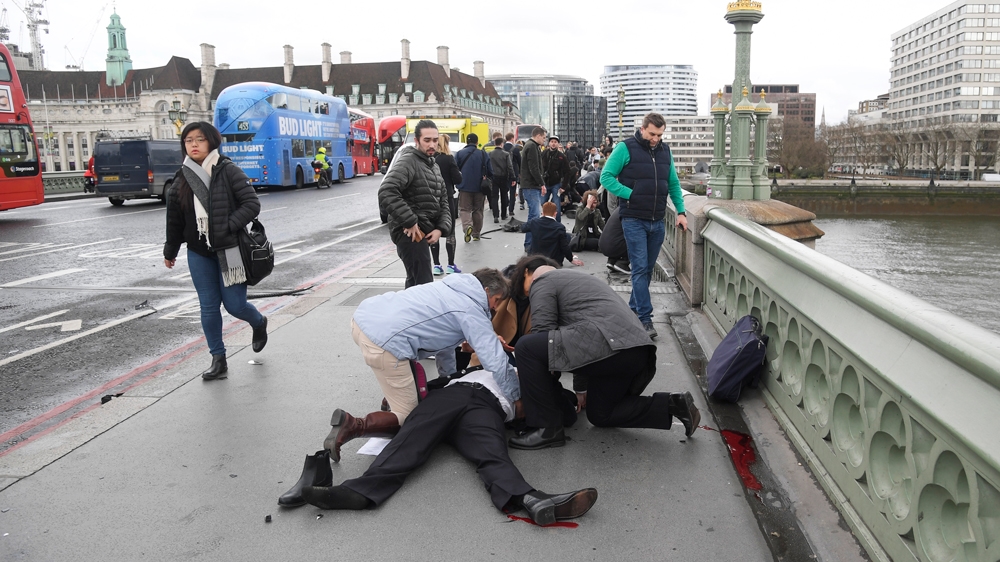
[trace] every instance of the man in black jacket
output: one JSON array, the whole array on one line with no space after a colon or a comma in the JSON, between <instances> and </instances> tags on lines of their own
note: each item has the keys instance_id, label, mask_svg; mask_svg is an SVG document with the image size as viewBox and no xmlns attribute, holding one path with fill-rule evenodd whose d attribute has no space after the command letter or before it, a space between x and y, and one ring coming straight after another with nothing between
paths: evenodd
<instances>
[{"instance_id":1,"label":"man in black jacket","mask_svg":"<svg viewBox=\"0 0 1000 562\"><path fill-rule=\"evenodd\" d=\"M522 195L528 206L527 222L538 217L541 213L542 196L545 192L545 186L544 173L542 165L541 146L544 141L545 131L542 127L535 127L532 131L530 139L525 142L522 152L522 164L519 177ZM531 242L531 233L525 236L524 244L525 252L529 250Z\"/></svg>"},{"instance_id":2,"label":"man in black jacket","mask_svg":"<svg viewBox=\"0 0 1000 562\"><path fill-rule=\"evenodd\" d=\"M560 198L565 178L570 175L568 157L559 150L559 138L553 135L549 138L548 147L542 154L542 164L544 172L544 179L545 189L542 194L544 201L553 201L556 205L556 220L561 222L561 213Z\"/></svg>"},{"instance_id":3,"label":"man in black jacket","mask_svg":"<svg viewBox=\"0 0 1000 562\"><path fill-rule=\"evenodd\" d=\"M552 259L561 265L564 260L570 261L573 265L580 266L585 265L573 253L570 247L569 238L564 225L555 219L556 205L551 202L547 202L542 205L542 216L522 224L521 231L532 234L532 243L527 253L543 255Z\"/></svg>"},{"instance_id":4,"label":"man in black jacket","mask_svg":"<svg viewBox=\"0 0 1000 562\"><path fill-rule=\"evenodd\" d=\"M433 282L432 264L429 246L450 233L453 227L446 187L434 157L439 137L438 129L432 120L420 120L414 129L415 143L399 149L383 179L378 191L379 207L386 210L389 220L391 240L397 245L397 254L403 262L407 274L405 287Z\"/></svg>"},{"instance_id":5,"label":"man in black jacket","mask_svg":"<svg viewBox=\"0 0 1000 562\"><path fill-rule=\"evenodd\" d=\"M515 184L515 173L512 159L509 153L502 149L503 139L497 136L494 140L495 149L489 153L490 160L493 171L493 191L490 197L491 207L495 224L502 220L506 220L508 212L509 198L512 188Z\"/></svg>"},{"instance_id":6,"label":"man in black jacket","mask_svg":"<svg viewBox=\"0 0 1000 562\"><path fill-rule=\"evenodd\" d=\"M514 171L514 175L510 178L509 195L509 207L507 211L512 217L514 214L514 208L517 189L517 182L520 174L521 154L521 148L513 143L515 136L513 133L507 133L503 147L503 150L510 154ZM521 207L523 210L523 197L521 200Z\"/></svg>"}]
</instances>

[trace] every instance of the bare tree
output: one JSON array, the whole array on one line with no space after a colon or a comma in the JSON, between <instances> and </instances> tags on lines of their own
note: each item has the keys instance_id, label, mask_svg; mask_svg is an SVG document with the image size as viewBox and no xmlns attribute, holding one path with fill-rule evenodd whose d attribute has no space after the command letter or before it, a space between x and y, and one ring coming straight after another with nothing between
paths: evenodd
<instances>
[{"instance_id":1,"label":"bare tree","mask_svg":"<svg viewBox=\"0 0 1000 562\"><path fill-rule=\"evenodd\" d=\"M860 120L849 118L847 128L848 141L854 153L863 175L867 174L868 170L880 161L881 151L878 135L874 125L870 125Z\"/></svg>"},{"instance_id":2,"label":"bare tree","mask_svg":"<svg viewBox=\"0 0 1000 562\"><path fill-rule=\"evenodd\" d=\"M841 124L825 127L821 132L820 139L824 157L824 169L828 170L836 164L838 158L845 156L848 146L848 136L846 130L846 124Z\"/></svg>"},{"instance_id":3,"label":"bare tree","mask_svg":"<svg viewBox=\"0 0 1000 562\"><path fill-rule=\"evenodd\" d=\"M825 173L823 149L816 140L812 127L797 119L785 119L769 128L769 161L778 163L782 168L786 177L790 177L800 169L806 170L810 173Z\"/></svg>"},{"instance_id":4,"label":"bare tree","mask_svg":"<svg viewBox=\"0 0 1000 562\"><path fill-rule=\"evenodd\" d=\"M997 161L998 143L1000 132L994 124L977 123L956 124L952 126L963 145L963 165L965 165L964 157L968 156L969 160L968 165L972 173L972 180L979 180L984 171L995 166Z\"/></svg>"},{"instance_id":5,"label":"bare tree","mask_svg":"<svg viewBox=\"0 0 1000 562\"><path fill-rule=\"evenodd\" d=\"M923 153L926 157L930 166L934 171L934 179L940 179L943 170L954 161L957 142L953 131L947 126L937 126L921 133L923 144Z\"/></svg>"},{"instance_id":6,"label":"bare tree","mask_svg":"<svg viewBox=\"0 0 1000 562\"><path fill-rule=\"evenodd\" d=\"M915 154L915 149L918 139L915 135L903 129L894 129L883 127L878 134L878 141L886 164L889 170L896 169L899 176L905 175L905 170L910 164L910 160Z\"/></svg>"}]
</instances>

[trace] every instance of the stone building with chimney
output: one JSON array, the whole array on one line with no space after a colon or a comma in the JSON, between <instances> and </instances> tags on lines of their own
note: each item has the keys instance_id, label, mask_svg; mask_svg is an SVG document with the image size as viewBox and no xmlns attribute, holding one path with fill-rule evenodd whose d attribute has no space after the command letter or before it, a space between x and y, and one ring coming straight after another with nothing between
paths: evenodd
<instances>
[{"instance_id":1,"label":"stone building with chimney","mask_svg":"<svg viewBox=\"0 0 1000 562\"><path fill-rule=\"evenodd\" d=\"M410 59L409 41L403 39L401 60L390 62L354 63L348 50L341 53L339 65L331 61L331 44L323 43L321 65L295 66L292 46L285 46L282 66L238 69L215 62L215 46L201 44L201 65L197 68L189 59L174 56L162 67L134 69L120 18L115 12L108 27L108 52L106 71L82 71L22 70L19 74L38 139L44 172L85 170L95 142L101 138L133 138L176 139L180 131L169 115L171 110L183 110L187 121L212 121L213 104L219 93L228 86L249 81L261 81L320 91L344 99L349 106L367 112L377 119L391 115L468 115L485 119L492 132L511 132L521 121L514 105L502 101L493 86L485 80L481 60L474 63L474 76L450 67L447 47L437 47L437 63Z\"/></svg>"}]
</instances>

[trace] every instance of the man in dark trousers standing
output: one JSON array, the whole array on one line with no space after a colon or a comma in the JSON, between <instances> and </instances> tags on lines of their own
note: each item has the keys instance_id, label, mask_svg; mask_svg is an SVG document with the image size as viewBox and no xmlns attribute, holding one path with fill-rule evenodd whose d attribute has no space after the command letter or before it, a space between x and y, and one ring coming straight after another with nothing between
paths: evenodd
<instances>
[{"instance_id":1,"label":"man in dark trousers standing","mask_svg":"<svg viewBox=\"0 0 1000 562\"><path fill-rule=\"evenodd\" d=\"M559 150L559 138L553 135L548 139L548 147L542 154L542 165L544 173L545 192L542 193L544 201L551 201L555 203L557 208L556 215L556 220L561 222L561 191L563 187L570 187L561 185L570 174L568 157Z\"/></svg>"},{"instance_id":2,"label":"man in dark trousers standing","mask_svg":"<svg viewBox=\"0 0 1000 562\"><path fill-rule=\"evenodd\" d=\"M462 182L456 185L459 196L459 213L465 242L478 241L482 232L484 208L487 196L483 191L482 185L485 179L492 181L493 171L488 157L485 151L478 148L478 136L474 133L470 133L467 137L467 145L458 152L455 157L456 162L462 174Z\"/></svg>"},{"instance_id":3,"label":"man in dark trousers standing","mask_svg":"<svg viewBox=\"0 0 1000 562\"><path fill-rule=\"evenodd\" d=\"M687 230L687 224L683 196L669 147L661 142L666 123L662 115L651 112L645 116L640 130L615 146L601 173L601 184L612 194L620 199L619 204L622 228L626 239L631 270L632 289L629 305L652 339L658 336L652 322L653 311L649 290L651 277L665 234L664 218L666 213L668 194L677 212L676 228Z\"/></svg>"},{"instance_id":4,"label":"man in dark trousers standing","mask_svg":"<svg viewBox=\"0 0 1000 562\"><path fill-rule=\"evenodd\" d=\"M493 171L493 192L491 196L491 207L494 219L494 223L498 223L501 219L506 220L508 212L509 199L512 182L515 177L512 159L509 153L502 149L503 140L500 136L494 139L495 148L489 155L490 160Z\"/></svg>"},{"instance_id":5,"label":"man in dark trousers standing","mask_svg":"<svg viewBox=\"0 0 1000 562\"><path fill-rule=\"evenodd\" d=\"M453 225L445 184L434 157L439 137L438 129L432 120L420 120L414 130L415 144L400 148L383 178L378 191L379 207L387 212L391 239L397 247L397 254L403 262L406 273L405 288L433 281L432 264L429 246L450 233Z\"/></svg>"},{"instance_id":6,"label":"man in dark trousers standing","mask_svg":"<svg viewBox=\"0 0 1000 562\"><path fill-rule=\"evenodd\" d=\"M572 371L580 409L585 407L589 422L598 427L670 429L674 417L683 424L686 436L691 437L701 420L691 393L655 393L650 396L640 395L655 375L656 364L655 347L634 313L605 281L577 271L541 266L525 281L524 290L530 298L531 333L520 338L515 346L521 394L528 431L509 440L512 448L535 449L564 445L566 440L563 428L564 401L559 376L562 371Z\"/></svg>"},{"instance_id":7,"label":"man in dark trousers standing","mask_svg":"<svg viewBox=\"0 0 1000 562\"><path fill-rule=\"evenodd\" d=\"M514 211L515 201L517 194L517 184L520 172L521 156L521 147L514 144L515 133L507 133L503 147L503 150L511 155L512 162L514 171L514 175L510 178L509 195L509 207L507 212L510 216L514 216ZM523 210L523 197L521 200L521 207Z\"/></svg>"},{"instance_id":8,"label":"man in dark trousers standing","mask_svg":"<svg viewBox=\"0 0 1000 562\"><path fill-rule=\"evenodd\" d=\"M526 141L522 153L522 163L520 177L521 192L528 206L527 221L537 218L541 215L542 198L545 193L545 187L544 170L542 166L542 157L541 146L544 141L545 131L542 127L535 127L532 131L530 140ZM529 250L531 243L531 234L529 232L525 237L524 244L525 252Z\"/></svg>"}]
</instances>

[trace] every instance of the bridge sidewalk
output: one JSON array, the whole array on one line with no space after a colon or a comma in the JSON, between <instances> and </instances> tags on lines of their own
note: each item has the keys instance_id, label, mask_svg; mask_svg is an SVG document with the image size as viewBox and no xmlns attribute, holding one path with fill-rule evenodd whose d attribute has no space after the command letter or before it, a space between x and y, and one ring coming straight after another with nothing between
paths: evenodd
<instances>
[{"instance_id":1,"label":"bridge sidewalk","mask_svg":"<svg viewBox=\"0 0 1000 562\"><path fill-rule=\"evenodd\" d=\"M23 446L0 455L0 560L171 560L203 556L210 559L291 560L315 557L347 559L479 560L493 556L518 559L780 560L771 551L718 432L700 430L689 440L681 432L593 428L584 418L568 431L571 441L563 448L510 454L529 482L543 491L561 492L592 485L600 491L597 505L572 528L540 528L509 519L494 509L472 466L445 445L382 508L361 512L325 512L309 506L285 511L275 500L297 480L304 456L321 448L334 407L361 413L377 408L382 395L349 335L350 317L362 298L402 287L403 267L388 245L367 264L271 313L269 346L259 355L250 351L248 327L227 336L230 370L228 380L205 383L197 375L207 364L207 353L165 369L164 373ZM672 320L690 314L671 281L656 284L659 372L647 391L692 391L700 408L706 406L699 384L671 327ZM470 245L458 240L458 262L466 273L483 266L502 267L522 255L522 236L497 231ZM356 454L363 440L350 443L333 473L336 482L361 474L373 458ZM585 273L608 279L602 255L583 252ZM627 278L608 280L627 299ZM716 428L710 413L701 423Z\"/></svg>"}]
</instances>

